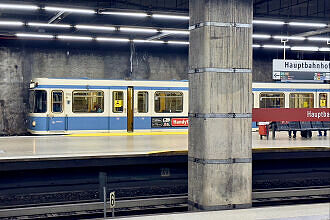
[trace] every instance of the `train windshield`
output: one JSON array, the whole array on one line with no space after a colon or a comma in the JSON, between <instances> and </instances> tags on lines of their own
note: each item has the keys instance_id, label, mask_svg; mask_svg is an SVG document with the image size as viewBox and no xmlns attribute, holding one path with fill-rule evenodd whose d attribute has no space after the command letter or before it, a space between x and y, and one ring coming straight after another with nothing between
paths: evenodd
<instances>
[{"instance_id":1,"label":"train windshield","mask_svg":"<svg viewBox=\"0 0 330 220\"><path fill-rule=\"evenodd\" d=\"M47 92L43 90L31 90L30 93L30 100L29 98L30 104L30 113L45 113L47 110Z\"/></svg>"}]
</instances>

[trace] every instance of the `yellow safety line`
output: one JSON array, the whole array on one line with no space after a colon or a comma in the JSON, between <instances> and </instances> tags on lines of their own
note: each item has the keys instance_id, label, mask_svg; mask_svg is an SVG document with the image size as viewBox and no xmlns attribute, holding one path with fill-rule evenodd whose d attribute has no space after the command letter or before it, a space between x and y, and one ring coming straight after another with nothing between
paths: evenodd
<instances>
[{"instance_id":1,"label":"yellow safety line","mask_svg":"<svg viewBox=\"0 0 330 220\"><path fill-rule=\"evenodd\" d=\"M289 146L287 147L256 147L252 149L255 150L270 150L274 149L278 150L283 149L299 149L303 150L308 149L308 150L312 149L329 148L330 148L330 147L326 146Z\"/></svg>"},{"instance_id":2,"label":"yellow safety line","mask_svg":"<svg viewBox=\"0 0 330 220\"><path fill-rule=\"evenodd\" d=\"M146 154L155 154L170 153L186 153L189 151L187 150L164 150L160 151L151 151Z\"/></svg>"},{"instance_id":3,"label":"yellow safety line","mask_svg":"<svg viewBox=\"0 0 330 220\"><path fill-rule=\"evenodd\" d=\"M94 137L111 136L134 136L151 135L179 135L188 134L188 131L184 131L182 132L145 132L127 133L94 133L76 134L70 134L67 136L78 137Z\"/></svg>"}]
</instances>

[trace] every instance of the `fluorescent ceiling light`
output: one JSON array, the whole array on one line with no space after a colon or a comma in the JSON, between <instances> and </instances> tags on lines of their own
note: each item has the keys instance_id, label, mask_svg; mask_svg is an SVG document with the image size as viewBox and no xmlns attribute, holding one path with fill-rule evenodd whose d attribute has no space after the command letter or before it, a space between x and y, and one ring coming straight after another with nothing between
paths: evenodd
<instances>
[{"instance_id":1,"label":"fluorescent ceiling light","mask_svg":"<svg viewBox=\"0 0 330 220\"><path fill-rule=\"evenodd\" d=\"M120 27L119 29L120 31L135 32L140 32L151 33L155 33L159 31L155 29L139 28L132 28Z\"/></svg>"},{"instance_id":2,"label":"fluorescent ceiling light","mask_svg":"<svg viewBox=\"0 0 330 220\"><path fill-rule=\"evenodd\" d=\"M313 23L297 22L289 22L288 24L292 26L299 26L314 27L326 27L327 25L328 24L318 23Z\"/></svg>"},{"instance_id":3,"label":"fluorescent ceiling light","mask_svg":"<svg viewBox=\"0 0 330 220\"><path fill-rule=\"evenodd\" d=\"M324 48L319 48L319 51L326 52L330 52L330 48L328 47L322 47Z\"/></svg>"},{"instance_id":4,"label":"fluorescent ceiling light","mask_svg":"<svg viewBox=\"0 0 330 220\"><path fill-rule=\"evenodd\" d=\"M309 37L308 40L315 41L330 41L330 38L322 37Z\"/></svg>"},{"instance_id":5,"label":"fluorescent ceiling light","mask_svg":"<svg viewBox=\"0 0 330 220\"><path fill-rule=\"evenodd\" d=\"M65 12L76 13L93 14L97 13L96 12L95 10L85 9L68 8L56 7L45 7L44 9L47 11Z\"/></svg>"},{"instance_id":6,"label":"fluorescent ceiling light","mask_svg":"<svg viewBox=\"0 0 330 220\"><path fill-rule=\"evenodd\" d=\"M146 13L134 12L102 12L99 14L112 15L128 16L139 17L145 17L150 16Z\"/></svg>"},{"instance_id":7,"label":"fluorescent ceiling light","mask_svg":"<svg viewBox=\"0 0 330 220\"><path fill-rule=\"evenodd\" d=\"M174 30L164 30L160 31L163 33L174 34L178 34L189 35L190 32L188 31Z\"/></svg>"},{"instance_id":8,"label":"fluorescent ceiling light","mask_svg":"<svg viewBox=\"0 0 330 220\"><path fill-rule=\"evenodd\" d=\"M165 43L165 41L151 40L144 40L134 39L133 42L138 43Z\"/></svg>"},{"instance_id":9,"label":"fluorescent ceiling light","mask_svg":"<svg viewBox=\"0 0 330 220\"><path fill-rule=\"evenodd\" d=\"M121 38L109 38L101 37L97 37L96 40L98 41L113 42L127 42L131 41L129 39Z\"/></svg>"},{"instance_id":10,"label":"fluorescent ceiling light","mask_svg":"<svg viewBox=\"0 0 330 220\"><path fill-rule=\"evenodd\" d=\"M292 49L290 50L297 51L318 51L319 48L318 47L306 46L295 46L290 48Z\"/></svg>"},{"instance_id":11,"label":"fluorescent ceiling light","mask_svg":"<svg viewBox=\"0 0 330 220\"><path fill-rule=\"evenodd\" d=\"M16 35L17 37L28 38L38 38L51 39L55 37L53 35L41 34L31 34L21 33L17 33Z\"/></svg>"},{"instance_id":12,"label":"fluorescent ceiling light","mask_svg":"<svg viewBox=\"0 0 330 220\"><path fill-rule=\"evenodd\" d=\"M260 48L261 46L262 45L254 44L251 46L254 48Z\"/></svg>"},{"instance_id":13,"label":"fluorescent ceiling light","mask_svg":"<svg viewBox=\"0 0 330 220\"><path fill-rule=\"evenodd\" d=\"M117 29L114 27L100 26L84 25L76 25L75 28L80 29L95 30L113 31Z\"/></svg>"},{"instance_id":14,"label":"fluorescent ceiling light","mask_svg":"<svg viewBox=\"0 0 330 220\"><path fill-rule=\"evenodd\" d=\"M93 39L92 37L82 36L74 36L62 35L58 35L57 37L58 39L69 40L93 40Z\"/></svg>"},{"instance_id":15,"label":"fluorescent ceiling light","mask_svg":"<svg viewBox=\"0 0 330 220\"><path fill-rule=\"evenodd\" d=\"M0 26L21 26L25 24L23 22L15 21L0 21Z\"/></svg>"},{"instance_id":16,"label":"fluorescent ceiling light","mask_svg":"<svg viewBox=\"0 0 330 220\"><path fill-rule=\"evenodd\" d=\"M267 39L271 38L271 35L261 34L253 34L252 37L258 39Z\"/></svg>"},{"instance_id":17,"label":"fluorescent ceiling light","mask_svg":"<svg viewBox=\"0 0 330 220\"><path fill-rule=\"evenodd\" d=\"M29 5L13 4L0 4L0 9L10 9L25 10L34 10L41 9L38 6L34 5Z\"/></svg>"},{"instance_id":18,"label":"fluorescent ceiling light","mask_svg":"<svg viewBox=\"0 0 330 220\"><path fill-rule=\"evenodd\" d=\"M29 26L42 27L58 28L70 28L71 26L72 25L64 24L55 24L41 23L33 22L29 22L27 25Z\"/></svg>"},{"instance_id":19,"label":"fluorescent ceiling light","mask_svg":"<svg viewBox=\"0 0 330 220\"><path fill-rule=\"evenodd\" d=\"M190 18L189 16L179 15L174 15L158 14L153 14L151 15L153 18L157 18L172 19L176 19L189 20Z\"/></svg>"},{"instance_id":20,"label":"fluorescent ceiling light","mask_svg":"<svg viewBox=\"0 0 330 220\"><path fill-rule=\"evenodd\" d=\"M263 48L276 49L284 49L284 46L282 45L263 45ZM290 48L290 46L285 46L285 48Z\"/></svg>"},{"instance_id":21,"label":"fluorescent ceiling light","mask_svg":"<svg viewBox=\"0 0 330 220\"><path fill-rule=\"evenodd\" d=\"M264 20L253 20L252 24L253 23L254 24L258 24L273 25L283 25L286 23L282 21L278 21Z\"/></svg>"},{"instance_id":22,"label":"fluorescent ceiling light","mask_svg":"<svg viewBox=\"0 0 330 220\"><path fill-rule=\"evenodd\" d=\"M281 39L296 40L305 40L306 38L305 37L291 36L273 36L274 39Z\"/></svg>"},{"instance_id":23,"label":"fluorescent ceiling light","mask_svg":"<svg viewBox=\"0 0 330 220\"><path fill-rule=\"evenodd\" d=\"M189 42L187 41L169 41L166 43L170 44L174 44L185 45L189 45Z\"/></svg>"}]
</instances>

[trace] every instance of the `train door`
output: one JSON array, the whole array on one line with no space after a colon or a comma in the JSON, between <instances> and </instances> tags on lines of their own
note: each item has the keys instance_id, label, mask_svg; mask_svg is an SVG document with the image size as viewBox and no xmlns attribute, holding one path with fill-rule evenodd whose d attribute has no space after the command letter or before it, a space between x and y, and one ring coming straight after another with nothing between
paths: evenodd
<instances>
[{"instance_id":1,"label":"train door","mask_svg":"<svg viewBox=\"0 0 330 220\"><path fill-rule=\"evenodd\" d=\"M50 112L48 115L48 130L51 131L56 131L56 132L60 131L64 131L66 130L67 118L65 114L64 107L64 94L62 90L52 90L51 92L50 103L51 107L50 108Z\"/></svg>"},{"instance_id":2,"label":"train door","mask_svg":"<svg viewBox=\"0 0 330 220\"><path fill-rule=\"evenodd\" d=\"M134 96L133 87L128 87L127 90L127 132L133 132L134 116L134 110L133 112L134 102L133 104Z\"/></svg>"},{"instance_id":3,"label":"train door","mask_svg":"<svg viewBox=\"0 0 330 220\"><path fill-rule=\"evenodd\" d=\"M126 89L122 89L110 90L112 99L111 100L112 110L110 114L110 119L109 130L112 131L127 131L127 124L128 126L127 119L127 115L128 117L127 110L127 93L128 89L124 88Z\"/></svg>"},{"instance_id":4,"label":"train door","mask_svg":"<svg viewBox=\"0 0 330 220\"><path fill-rule=\"evenodd\" d=\"M134 93L134 120L133 124L134 126L134 130L139 130L143 129L143 130L147 129L151 129L151 116L149 107L151 103L150 104L149 97L149 91L135 90Z\"/></svg>"}]
</instances>

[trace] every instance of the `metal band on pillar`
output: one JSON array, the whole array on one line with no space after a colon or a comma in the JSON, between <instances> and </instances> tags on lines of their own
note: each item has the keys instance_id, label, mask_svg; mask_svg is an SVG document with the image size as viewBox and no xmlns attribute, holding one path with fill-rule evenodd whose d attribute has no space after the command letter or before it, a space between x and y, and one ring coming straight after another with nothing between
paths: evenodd
<instances>
[{"instance_id":1,"label":"metal band on pillar","mask_svg":"<svg viewBox=\"0 0 330 220\"><path fill-rule=\"evenodd\" d=\"M236 23L232 23L216 22L202 22L194 25L189 26L189 30L192 30L206 26L223 27L227 27L244 28L252 28L252 24Z\"/></svg>"},{"instance_id":2,"label":"metal band on pillar","mask_svg":"<svg viewBox=\"0 0 330 220\"><path fill-rule=\"evenodd\" d=\"M220 159L205 159L190 157L188 157L188 161L189 161L205 165L206 164L225 164L242 163L251 163L252 161L252 159L250 158L238 158Z\"/></svg>"},{"instance_id":3,"label":"metal band on pillar","mask_svg":"<svg viewBox=\"0 0 330 220\"><path fill-rule=\"evenodd\" d=\"M211 67L213 68L198 68L192 69L188 71L189 74L200 73L210 72L223 73L252 73L252 71L251 69L241 68L217 68Z\"/></svg>"}]
</instances>

